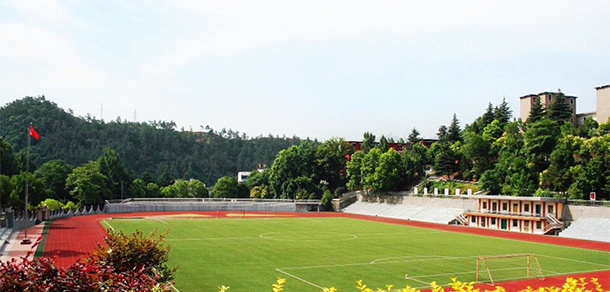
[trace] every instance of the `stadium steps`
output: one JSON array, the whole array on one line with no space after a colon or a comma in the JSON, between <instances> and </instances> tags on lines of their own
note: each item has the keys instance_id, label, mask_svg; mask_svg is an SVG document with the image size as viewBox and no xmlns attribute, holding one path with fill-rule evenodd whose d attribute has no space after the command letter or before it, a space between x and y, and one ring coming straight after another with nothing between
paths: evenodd
<instances>
[{"instance_id":1,"label":"stadium steps","mask_svg":"<svg viewBox=\"0 0 610 292\"><path fill-rule=\"evenodd\" d=\"M467 218L462 214L458 214L460 215L456 216L455 220L459 222L461 225L465 226L469 226L469 224Z\"/></svg>"},{"instance_id":2,"label":"stadium steps","mask_svg":"<svg viewBox=\"0 0 610 292\"><path fill-rule=\"evenodd\" d=\"M443 224L450 224L456 217L464 212L464 210L454 208L434 207L426 207L413 205L399 204L375 203L360 202L358 201L344 209L345 213L359 214L363 215L376 216L399 219L410 220Z\"/></svg>"},{"instance_id":3,"label":"stadium steps","mask_svg":"<svg viewBox=\"0 0 610 292\"><path fill-rule=\"evenodd\" d=\"M574 238L579 239L586 239L595 241L610 242L610 229L607 227L610 226L610 218L583 218L575 221L569 226L561 232L559 234L560 237Z\"/></svg>"}]
</instances>

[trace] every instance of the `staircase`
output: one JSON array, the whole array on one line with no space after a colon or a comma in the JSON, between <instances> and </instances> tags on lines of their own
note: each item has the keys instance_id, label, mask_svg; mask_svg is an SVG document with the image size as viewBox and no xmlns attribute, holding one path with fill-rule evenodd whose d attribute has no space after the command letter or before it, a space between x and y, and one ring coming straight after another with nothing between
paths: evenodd
<instances>
[{"instance_id":1,"label":"staircase","mask_svg":"<svg viewBox=\"0 0 610 292\"><path fill-rule=\"evenodd\" d=\"M462 214L461 214L457 216L454 220L460 223L460 225L466 226L470 226L469 225L467 218Z\"/></svg>"},{"instance_id":2,"label":"staircase","mask_svg":"<svg viewBox=\"0 0 610 292\"><path fill-rule=\"evenodd\" d=\"M553 216L548 214L546 216L547 224L544 231L544 234L551 234L564 229L565 228L565 224Z\"/></svg>"}]
</instances>

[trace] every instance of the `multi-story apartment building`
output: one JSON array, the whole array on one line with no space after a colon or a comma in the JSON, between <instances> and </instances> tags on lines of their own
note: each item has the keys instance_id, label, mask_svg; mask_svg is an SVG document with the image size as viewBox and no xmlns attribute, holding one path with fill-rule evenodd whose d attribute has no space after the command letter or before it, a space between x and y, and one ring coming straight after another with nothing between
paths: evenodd
<instances>
[{"instance_id":1,"label":"multi-story apartment building","mask_svg":"<svg viewBox=\"0 0 610 292\"><path fill-rule=\"evenodd\" d=\"M525 121L529 115L533 104L536 99L540 99L543 108L548 108L554 100L556 98L559 96L559 92L544 92L537 94L531 94L520 97L520 116L521 120ZM576 113L576 96L570 96L564 95L564 97L569 105L570 105L574 114Z\"/></svg>"},{"instance_id":2,"label":"multi-story apartment building","mask_svg":"<svg viewBox=\"0 0 610 292\"><path fill-rule=\"evenodd\" d=\"M577 113L576 101L577 97L575 96L564 96L567 102L571 107L574 114L574 121L578 124L583 124L586 117L591 117L599 123L603 123L608 122L610 115L610 84L605 86L596 87L596 111L584 113ZM548 108L554 100L558 96L559 92L544 92L537 94L531 94L520 97L520 118L524 121L528 118L533 104L536 99L540 99L543 108Z\"/></svg>"},{"instance_id":3,"label":"multi-story apartment building","mask_svg":"<svg viewBox=\"0 0 610 292\"><path fill-rule=\"evenodd\" d=\"M596 105L597 111L596 115L598 123L604 123L608 121L610 117L610 84L604 86L596 87L596 91L597 101Z\"/></svg>"}]
</instances>

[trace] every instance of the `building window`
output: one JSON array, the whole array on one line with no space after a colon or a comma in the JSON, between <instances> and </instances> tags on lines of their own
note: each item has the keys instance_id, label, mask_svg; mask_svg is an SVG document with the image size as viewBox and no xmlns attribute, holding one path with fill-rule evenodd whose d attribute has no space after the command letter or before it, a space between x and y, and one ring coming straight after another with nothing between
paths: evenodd
<instances>
[{"instance_id":1,"label":"building window","mask_svg":"<svg viewBox=\"0 0 610 292\"><path fill-rule=\"evenodd\" d=\"M548 212L546 213L553 214L554 212L554 206L552 205L548 205L548 210L547 208Z\"/></svg>"},{"instance_id":2,"label":"building window","mask_svg":"<svg viewBox=\"0 0 610 292\"><path fill-rule=\"evenodd\" d=\"M574 99L570 99L570 103L573 104L574 104Z\"/></svg>"},{"instance_id":3,"label":"building window","mask_svg":"<svg viewBox=\"0 0 610 292\"><path fill-rule=\"evenodd\" d=\"M536 229L541 229L542 225L540 221L537 221L536 224Z\"/></svg>"},{"instance_id":4,"label":"building window","mask_svg":"<svg viewBox=\"0 0 610 292\"><path fill-rule=\"evenodd\" d=\"M513 219L513 223L512 226L514 227L518 227L518 220L517 219Z\"/></svg>"},{"instance_id":5,"label":"building window","mask_svg":"<svg viewBox=\"0 0 610 292\"><path fill-rule=\"evenodd\" d=\"M513 204L513 211L514 213L518 213L519 211L519 204L515 204L517 203Z\"/></svg>"},{"instance_id":6,"label":"building window","mask_svg":"<svg viewBox=\"0 0 610 292\"><path fill-rule=\"evenodd\" d=\"M486 226L486 218L482 218L481 222L481 226L484 227Z\"/></svg>"},{"instance_id":7,"label":"building window","mask_svg":"<svg viewBox=\"0 0 610 292\"><path fill-rule=\"evenodd\" d=\"M507 211L508 209L508 203L502 203L502 209L503 211Z\"/></svg>"},{"instance_id":8,"label":"building window","mask_svg":"<svg viewBox=\"0 0 610 292\"><path fill-rule=\"evenodd\" d=\"M550 94L548 97L549 102L550 101L552 100L552 96Z\"/></svg>"},{"instance_id":9,"label":"building window","mask_svg":"<svg viewBox=\"0 0 610 292\"><path fill-rule=\"evenodd\" d=\"M524 207L524 212L530 212L530 205L529 204L525 204Z\"/></svg>"},{"instance_id":10,"label":"building window","mask_svg":"<svg viewBox=\"0 0 610 292\"><path fill-rule=\"evenodd\" d=\"M491 218L491 224L489 225L496 225L496 218Z\"/></svg>"},{"instance_id":11,"label":"building window","mask_svg":"<svg viewBox=\"0 0 610 292\"><path fill-rule=\"evenodd\" d=\"M529 231L529 223L531 222L527 221L524 221L524 231Z\"/></svg>"},{"instance_id":12,"label":"building window","mask_svg":"<svg viewBox=\"0 0 610 292\"><path fill-rule=\"evenodd\" d=\"M492 211L496 211L497 209L497 202L492 202Z\"/></svg>"},{"instance_id":13,"label":"building window","mask_svg":"<svg viewBox=\"0 0 610 292\"><path fill-rule=\"evenodd\" d=\"M474 216L471 217L471 222L474 223L476 223L476 217Z\"/></svg>"},{"instance_id":14,"label":"building window","mask_svg":"<svg viewBox=\"0 0 610 292\"><path fill-rule=\"evenodd\" d=\"M483 202L482 204L482 208L485 209L487 209L487 202Z\"/></svg>"}]
</instances>

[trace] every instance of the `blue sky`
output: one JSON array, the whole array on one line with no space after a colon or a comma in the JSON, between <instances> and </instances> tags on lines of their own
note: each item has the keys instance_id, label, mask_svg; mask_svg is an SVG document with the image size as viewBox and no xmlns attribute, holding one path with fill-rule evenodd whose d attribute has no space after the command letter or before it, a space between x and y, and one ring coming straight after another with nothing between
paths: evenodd
<instances>
[{"instance_id":1,"label":"blue sky","mask_svg":"<svg viewBox=\"0 0 610 292\"><path fill-rule=\"evenodd\" d=\"M365 131L396 138L406 137L414 127L428 138L433 138L440 124L449 124L454 112L463 126L483 113L489 102L498 105L504 96L513 109L513 116L519 116L518 96L561 89L565 94L579 96L577 112L595 111L595 87L610 83L610 1L385 1L378 3L367 1L80 1L0 0L0 105L22 97L42 95L80 116L88 114L100 118L102 102L104 120L133 120L135 110L139 121L172 120L186 129L209 125L214 129L229 128L253 136L269 134L327 139L335 136L357 141Z\"/></svg>"}]
</instances>

